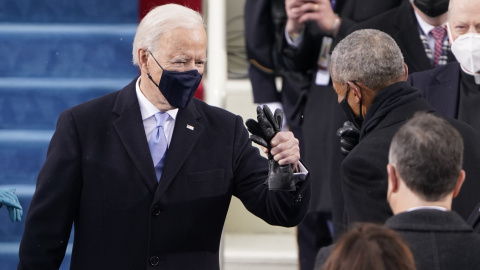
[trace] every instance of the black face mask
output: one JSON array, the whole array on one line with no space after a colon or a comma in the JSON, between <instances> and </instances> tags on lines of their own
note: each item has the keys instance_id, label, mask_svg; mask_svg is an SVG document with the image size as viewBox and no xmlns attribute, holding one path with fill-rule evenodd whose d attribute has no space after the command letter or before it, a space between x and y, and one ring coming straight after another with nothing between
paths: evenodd
<instances>
[{"instance_id":1,"label":"black face mask","mask_svg":"<svg viewBox=\"0 0 480 270\"><path fill-rule=\"evenodd\" d=\"M202 79L202 75L195 69L187 71L181 72L169 71L164 69L153 56L151 52L149 52L152 56L155 61L160 67L163 70L160 81L160 84L156 84L148 72L147 74L148 78L158 87L160 91L169 103L171 106L182 109L186 107L196 91Z\"/></svg>"},{"instance_id":2,"label":"black face mask","mask_svg":"<svg viewBox=\"0 0 480 270\"><path fill-rule=\"evenodd\" d=\"M448 11L449 0L414 0L413 2L416 7L425 14L430 17L436 17L445 13Z\"/></svg>"},{"instance_id":3,"label":"black face mask","mask_svg":"<svg viewBox=\"0 0 480 270\"><path fill-rule=\"evenodd\" d=\"M364 118L361 114L362 106L361 99L360 101L359 108L360 114L359 116L355 116L350 106L347 101L348 92L350 89L348 85L347 84L347 88L344 99L339 103L339 104L346 117L348 121L352 122L358 130L360 130L363 123Z\"/></svg>"}]
</instances>

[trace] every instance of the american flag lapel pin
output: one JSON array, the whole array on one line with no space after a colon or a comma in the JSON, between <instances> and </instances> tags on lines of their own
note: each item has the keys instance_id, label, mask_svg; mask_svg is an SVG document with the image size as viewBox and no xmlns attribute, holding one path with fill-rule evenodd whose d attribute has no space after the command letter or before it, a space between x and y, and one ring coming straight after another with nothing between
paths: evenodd
<instances>
[{"instance_id":1,"label":"american flag lapel pin","mask_svg":"<svg viewBox=\"0 0 480 270\"><path fill-rule=\"evenodd\" d=\"M194 128L192 125L191 125L187 124L186 128L192 130L193 132Z\"/></svg>"}]
</instances>

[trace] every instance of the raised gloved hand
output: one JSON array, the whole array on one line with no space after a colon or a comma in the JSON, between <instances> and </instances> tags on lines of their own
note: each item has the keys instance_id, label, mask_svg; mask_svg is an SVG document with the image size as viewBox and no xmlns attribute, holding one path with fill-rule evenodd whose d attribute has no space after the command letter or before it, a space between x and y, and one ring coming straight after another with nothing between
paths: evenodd
<instances>
[{"instance_id":1,"label":"raised gloved hand","mask_svg":"<svg viewBox=\"0 0 480 270\"><path fill-rule=\"evenodd\" d=\"M257 106L257 121L249 118L246 122L247 128L251 134L250 139L258 144L267 148L268 149L269 169L269 174L265 184L268 186L269 190L280 190L295 191L295 183L291 166L287 165L282 166L278 164L278 162L274 160L270 150L271 150L271 146L270 142L275 135L282 130L283 114L282 110L277 109L273 115L268 106Z\"/></svg>"},{"instance_id":2,"label":"raised gloved hand","mask_svg":"<svg viewBox=\"0 0 480 270\"><path fill-rule=\"evenodd\" d=\"M347 156L350 151L358 144L360 135L359 130L355 127L353 123L349 121L345 121L343 126L337 130L336 135L340 137L340 147L341 153L345 156Z\"/></svg>"},{"instance_id":3,"label":"raised gloved hand","mask_svg":"<svg viewBox=\"0 0 480 270\"><path fill-rule=\"evenodd\" d=\"M8 190L0 189L0 207L5 204L9 213L9 216L12 222L16 222L14 221L20 222L23 214L22 206L20 204L17 197L14 193L15 189L12 189L14 188Z\"/></svg>"}]
</instances>

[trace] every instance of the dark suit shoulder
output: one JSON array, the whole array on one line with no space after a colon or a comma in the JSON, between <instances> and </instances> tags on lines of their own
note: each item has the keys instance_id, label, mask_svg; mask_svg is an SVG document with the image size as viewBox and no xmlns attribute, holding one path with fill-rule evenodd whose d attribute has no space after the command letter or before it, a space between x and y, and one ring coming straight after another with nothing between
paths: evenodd
<instances>
[{"instance_id":1,"label":"dark suit shoulder","mask_svg":"<svg viewBox=\"0 0 480 270\"><path fill-rule=\"evenodd\" d=\"M135 86L137 79L136 77L134 80L122 89L90 100L65 110L65 112L70 113L77 115L83 115L87 117L96 117L100 112L105 111L111 113L114 107L118 97L121 95L128 96L126 99L129 99L131 104L138 104L136 96Z\"/></svg>"},{"instance_id":2,"label":"dark suit shoulder","mask_svg":"<svg viewBox=\"0 0 480 270\"><path fill-rule=\"evenodd\" d=\"M403 212L392 217L386 222L386 226L398 232L408 245L415 259L415 263L418 270L445 269L477 269L480 264L480 235L476 234L465 222L459 215L451 211L446 212L437 210L422 209L409 212Z\"/></svg>"},{"instance_id":3,"label":"dark suit shoulder","mask_svg":"<svg viewBox=\"0 0 480 270\"><path fill-rule=\"evenodd\" d=\"M416 72L409 74L407 81L410 85L414 86L420 82L424 81L426 82L430 81L434 78L439 74L441 74L445 72L459 72L460 70L460 65L458 62L454 61L454 62L447 63L446 65L440 66L439 67L427 70Z\"/></svg>"},{"instance_id":4,"label":"dark suit shoulder","mask_svg":"<svg viewBox=\"0 0 480 270\"><path fill-rule=\"evenodd\" d=\"M413 10L409 2L405 1L402 5L391 9L387 11L362 22L353 25L348 32L350 33L356 30L363 29L376 29L385 32L390 35L394 36L398 30L414 26L416 26L417 22L413 13Z\"/></svg>"},{"instance_id":5,"label":"dark suit shoulder","mask_svg":"<svg viewBox=\"0 0 480 270\"><path fill-rule=\"evenodd\" d=\"M420 210L401 212L391 217L385 222L385 226L398 231L406 230L407 231L441 231L445 232L452 231L457 231L472 232L472 228L466 224L460 215L453 211L444 211L433 209L418 209Z\"/></svg>"}]
</instances>

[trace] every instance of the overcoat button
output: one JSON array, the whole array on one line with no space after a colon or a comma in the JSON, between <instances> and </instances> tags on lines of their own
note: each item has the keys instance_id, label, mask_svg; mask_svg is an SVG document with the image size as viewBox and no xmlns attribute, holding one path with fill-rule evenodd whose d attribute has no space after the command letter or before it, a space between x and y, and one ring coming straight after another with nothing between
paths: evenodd
<instances>
[{"instance_id":1,"label":"overcoat button","mask_svg":"<svg viewBox=\"0 0 480 270\"><path fill-rule=\"evenodd\" d=\"M152 214L155 216L159 216L161 212L160 207L156 205L152 208Z\"/></svg>"},{"instance_id":2,"label":"overcoat button","mask_svg":"<svg viewBox=\"0 0 480 270\"><path fill-rule=\"evenodd\" d=\"M150 265L153 266L155 266L159 264L159 258L157 256L153 256L148 260L150 261Z\"/></svg>"}]
</instances>

